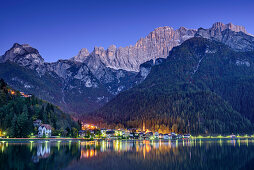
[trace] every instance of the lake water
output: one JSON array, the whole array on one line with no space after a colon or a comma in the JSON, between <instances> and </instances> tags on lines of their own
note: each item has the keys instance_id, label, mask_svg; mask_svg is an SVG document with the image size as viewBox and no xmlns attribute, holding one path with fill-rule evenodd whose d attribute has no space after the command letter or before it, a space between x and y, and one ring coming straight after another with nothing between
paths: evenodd
<instances>
[{"instance_id":1,"label":"lake water","mask_svg":"<svg viewBox=\"0 0 254 170\"><path fill-rule=\"evenodd\" d=\"M6 142L0 142L0 170L11 169L92 169L107 169L111 170L118 169L122 170L129 169L133 170L138 169L161 169L211 169L215 170L220 169L254 169L254 139L236 140L198 140L172 141L123 141L119 140L109 141L95 141L89 142L75 141L48 141L20 143Z\"/></svg>"}]
</instances>

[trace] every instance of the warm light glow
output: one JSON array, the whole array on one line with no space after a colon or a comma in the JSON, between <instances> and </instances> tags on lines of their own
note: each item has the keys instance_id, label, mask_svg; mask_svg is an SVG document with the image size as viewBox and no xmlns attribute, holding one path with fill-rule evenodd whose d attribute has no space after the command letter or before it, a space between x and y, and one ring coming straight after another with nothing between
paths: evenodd
<instances>
[{"instance_id":1,"label":"warm light glow","mask_svg":"<svg viewBox=\"0 0 254 170\"><path fill-rule=\"evenodd\" d=\"M11 90L10 89L11 95L15 95L15 91Z\"/></svg>"}]
</instances>

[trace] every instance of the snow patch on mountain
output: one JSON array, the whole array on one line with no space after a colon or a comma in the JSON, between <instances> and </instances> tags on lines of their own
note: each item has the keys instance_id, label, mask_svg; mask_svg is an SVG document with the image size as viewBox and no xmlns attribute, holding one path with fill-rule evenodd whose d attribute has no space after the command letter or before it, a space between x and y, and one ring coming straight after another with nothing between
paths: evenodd
<instances>
[{"instance_id":1,"label":"snow patch on mountain","mask_svg":"<svg viewBox=\"0 0 254 170\"><path fill-rule=\"evenodd\" d=\"M250 67L250 62L245 60L236 60L236 65L239 66L245 66Z\"/></svg>"}]
</instances>

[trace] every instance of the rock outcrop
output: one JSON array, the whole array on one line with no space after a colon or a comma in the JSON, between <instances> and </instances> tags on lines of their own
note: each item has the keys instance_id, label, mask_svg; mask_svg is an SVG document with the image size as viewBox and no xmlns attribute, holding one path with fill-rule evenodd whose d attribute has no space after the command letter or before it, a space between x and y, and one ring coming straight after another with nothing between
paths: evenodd
<instances>
[{"instance_id":1,"label":"rock outcrop","mask_svg":"<svg viewBox=\"0 0 254 170\"><path fill-rule=\"evenodd\" d=\"M183 27L179 28L180 29L175 30L171 27L166 26L164 27L160 27L148 34L145 38L141 38L133 47L132 45L125 47L119 47L118 49L115 45L111 45L106 51L103 47L95 47L91 55L95 55L99 56L102 62L108 67L115 69L121 69L129 71L133 71L138 72L140 64L141 64L152 59L154 60L157 58L166 58L170 50L174 47L181 44L184 41L195 36L196 30L192 29L187 29ZM80 56L73 59L80 62L80 58L85 58L87 53L83 56L80 57L81 51L78 56Z\"/></svg>"},{"instance_id":2,"label":"rock outcrop","mask_svg":"<svg viewBox=\"0 0 254 170\"><path fill-rule=\"evenodd\" d=\"M158 58L166 58L170 50L174 47L179 45L186 40L191 38L195 36L199 36L210 39L225 43L234 49L240 51L249 51L254 49L254 37L249 34L243 26L233 25L232 23L226 24L220 22L216 22L210 29L205 29L201 28L197 30L193 29L189 29L182 27L175 30L171 27L166 26L157 28L145 37L138 40L136 44L125 47L121 47L117 48L115 45L111 45L106 51L103 47L95 47L93 51L90 55L99 57L102 63L103 63L108 67L115 69L123 69L123 70L139 72L139 66L143 63L150 60L154 60ZM74 56L74 60L81 62L85 60L89 54L89 53L86 49L83 53L83 48L76 58Z\"/></svg>"},{"instance_id":3,"label":"rock outcrop","mask_svg":"<svg viewBox=\"0 0 254 170\"><path fill-rule=\"evenodd\" d=\"M15 43L12 48L5 53L1 58L0 56L0 62L4 62L9 61L14 62L22 66L28 66L28 67L33 69L43 64L44 62L44 60L40 55L38 51L27 44L19 45L21 44Z\"/></svg>"},{"instance_id":4,"label":"rock outcrop","mask_svg":"<svg viewBox=\"0 0 254 170\"><path fill-rule=\"evenodd\" d=\"M251 34L247 33L246 29L242 26L233 25L232 23L227 24L223 24L223 23L218 22L214 24L213 24L212 28L208 29L199 28L196 34L194 35L197 37L201 37L221 42L229 46L236 51L250 51L254 50L254 38Z\"/></svg>"}]
</instances>

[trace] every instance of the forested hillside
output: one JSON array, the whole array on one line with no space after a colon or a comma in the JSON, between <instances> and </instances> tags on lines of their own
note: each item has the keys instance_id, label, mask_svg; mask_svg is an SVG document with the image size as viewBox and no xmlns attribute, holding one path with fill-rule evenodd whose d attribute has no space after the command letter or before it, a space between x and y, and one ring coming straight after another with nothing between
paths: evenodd
<instances>
[{"instance_id":1,"label":"forested hillside","mask_svg":"<svg viewBox=\"0 0 254 170\"><path fill-rule=\"evenodd\" d=\"M168 57L162 64L154 66L145 81L135 88L129 90L120 94L101 109L94 113L92 116L97 118L93 121L106 121L110 126L142 127L144 121L147 129L158 131L171 131L180 133L203 134L220 134L243 133L253 133L253 126L249 119L253 120L254 113L252 108L254 108L253 100L254 94L253 95L254 88L252 83L254 76L254 67L253 52L248 52L242 53L234 51L225 45L217 42L201 38L194 38L184 42L181 46L173 48Z\"/></svg>"},{"instance_id":2,"label":"forested hillside","mask_svg":"<svg viewBox=\"0 0 254 170\"><path fill-rule=\"evenodd\" d=\"M37 132L33 125L33 121L39 119L45 124L50 124L53 129L52 135L59 135L59 133L64 136L69 136L74 134L74 132L76 133L79 128L79 125L71 119L70 115L63 113L60 109L53 105L49 103L39 99L33 96L29 97L25 97L20 94L21 93L12 89L5 83L2 78L0 81L0 129L6 132L8 137L28 137L33 133L37 133Z\"/></svg>"}]
</instances>

